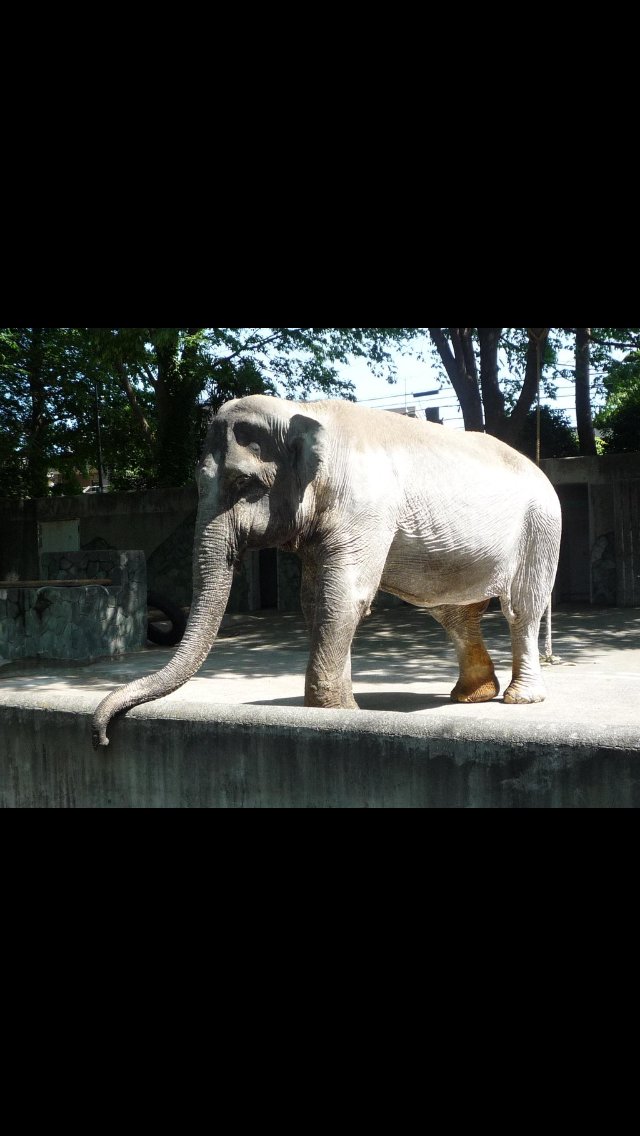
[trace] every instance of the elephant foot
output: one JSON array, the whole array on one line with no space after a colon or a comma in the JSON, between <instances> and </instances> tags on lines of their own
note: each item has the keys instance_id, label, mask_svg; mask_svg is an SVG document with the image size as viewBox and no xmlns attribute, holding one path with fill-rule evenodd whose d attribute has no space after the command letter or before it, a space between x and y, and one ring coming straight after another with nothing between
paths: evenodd
<instances>
[{"instance_id":1,"label":"elephant foot","mask_svg":"<svg viewBox=\"0 0 640 1136\"><path fill-rule=\"evenodd\" d=\"M354 699L340 701L333 699L326 700L312 699L306 696L304 702L305 707L317 708L334 709L359 710L360 708Z\"/></svg>"},{"instance_id":2,"label":"elephant foot","mask_svg":"<svg viewBox=\"0 0 640 1136\"><path fill-rule=\"evenodd\" d=\"M495 673L491 667L491 671L483 670L482 674L466 674L460 678L451 692L450 696L453 701L464 703L478 703L493 700L499 693L500 687Z\"/></svg>"},{"instance_id":3,"label":"elephant foot","mask_svg":"<svg viewBox=\"0 0 640 1136\"><path fill-rule=\"evenodd\" d=\"M541 685L531 684L527 684L513 680L505 692L504 699L504 704L527 704L538 703L544 701L546 697L546 691Z\"/></svg>"},{"instance_id":4,"label":"elephant foot","mask_svg":"<svg viewBox=\"0 0 640 1136\"><path fill-rule=\"evenodd\" d=\"M480 636L478 627L476 637L469 641L469 637L458 642L457 646L459 667L459 678L450 695L453 701L468 703L476 703L490 701L498 695L500 688L492 661ZM480 613L476 613L478 620Z\"/></svg>"},{"instance_id":5,"label":"elephant foot","mask_svg":"<svg viewBox=\"0 0 640 1136\"><path fill-rule=\"evenodd\" d=\"M327 688L319 684L306 684L304 704L307 707L318 708L337 709L360 710L351 692Z\"/></svg>"}]
</instances>

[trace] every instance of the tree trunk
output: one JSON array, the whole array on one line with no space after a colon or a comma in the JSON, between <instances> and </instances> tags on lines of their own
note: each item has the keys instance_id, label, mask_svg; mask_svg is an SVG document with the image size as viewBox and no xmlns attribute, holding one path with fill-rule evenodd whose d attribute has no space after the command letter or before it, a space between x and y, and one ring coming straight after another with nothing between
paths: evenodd
<instances>
[{"instance_id":1,"label":"tree trunk","mask_svg":"<svg viewBox=\"0 0 640 1136\"><path fill-rule=\"evenodd\" d=\"M480 350L480 380L486 427L487 432L499 438L504 436L507 420L504 397L499 385L498 374L498 351L503 328L477 328Z\"/></svg>"},{"instance_id":2,"label":"tree trunk","mask_svg":"<svg viewBox=\"0 0 640 1136\"><path fill-rule=\"evenodd\" d=\"M591 406L590 379L590 328L576 328L576 358L575 371L576 393L576 418L579 442L579 450L581 455L593 455L597 453Z\"/></svg>"},{"instance_id":3,"label":"tree trunk","mask_svg":"<svg viewBox=\"0 0 640 1136\"><path fill-rule=\"evenodd\" d=\"M46 411L46 392L44 372L44 328L30 328L31 340L27 356L27 369L30 395L29 436L27 442L27 460L28 464L27 491L29 497L34 498L47 496L49 488L48 483L48 455L46 451L47 416Z\"/></svg>"},{"instance_id":4,"label":"tree trunk","mask_svg":"<svg viewBox=\"0 0 640 1136\"><path fill-rule=\"evenodd\" d=\"M194 351L186 347L180 354L181 343L179 332L175 329L175 337L166 334L174 329L162 329L162 338L153 338L157 361L157 384L156 388L157 408L157 485L161 487L181 486L191 480L198 455L200 432L198 397L200 390L200 382L194 374Z\"/></svg>"},{"instance_id":5,"label":"tree trunk","mask_svg":"<svg viewBox=\"0 0 640 1136\"><path fill-rule=\"evenodd\" d=\"M483 432L484 428L483 411L472 339L473 328L450 328L451 345L442 328L429 328L430 337L436 348L460 403L466 430Z\"/></svg>"},{"instance_id":6,"label":"tree trunk","mask_svg":"<svg viewBox=\"0 0 640 1136\"><path fill-rule=\"evenodd\" d=\"M527 351L525 378L515 407L508 419L506 429L502 439L512 446L517 447L528 413L536 400L549 332L550 328L528 328L529 340Z\"/></svg>"}]
</instances>

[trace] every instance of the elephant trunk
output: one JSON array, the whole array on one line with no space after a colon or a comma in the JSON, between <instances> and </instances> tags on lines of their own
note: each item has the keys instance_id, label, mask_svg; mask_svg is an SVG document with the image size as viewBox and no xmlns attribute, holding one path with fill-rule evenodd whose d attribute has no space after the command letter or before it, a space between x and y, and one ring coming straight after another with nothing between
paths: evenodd
<instances>
[{"instance_id":1,"label":"elephant trunk","mask_svg":"<svg viewBox=\"0 0 640 1136\"><path fill-rule=\"evenodd\" d=\"M208 541L206 536L200 541L196 538L196 559L194 565L194 599L183 638L171 659L161 670L116 689L100 702L94 714L92 726L93 747L108 746L107 730L109 723L114 716L139 704L160 698L179 688L193 676L205 660L216 638L226 607L233 577L234 555L227 540L219 538Z\"/></svg>"}]
</instances>

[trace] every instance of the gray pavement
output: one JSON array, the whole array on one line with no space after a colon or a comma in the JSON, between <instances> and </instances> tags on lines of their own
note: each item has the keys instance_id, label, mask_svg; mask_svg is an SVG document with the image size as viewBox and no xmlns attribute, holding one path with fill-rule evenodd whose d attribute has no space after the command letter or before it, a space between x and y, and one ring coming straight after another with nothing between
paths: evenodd
<instances>
[{"instance_id":1,"label":"gray pavement","mask_svg":"<svg viewBox=\"0 0 640 1136\"><path fill-rule=\"evenodd\" d=\"M442 630L424 610L401 606L378 610L361 626L353 650L354 693L370 729L405 734L509 740L515 745L537 741L640 750L640 608L614 609L574 608L554 612L554 651L562 663L543 668L548 694L546 702L530 706L505 706L501 698L475 707L450 703L449 692L458 677L454 653ZM303 710L303 689L308 645L301 616L271 612L226 617L220 636L199 674L183 687L158 703L132 711L190 719L237 707L240 719L260 706L259 719L273 707L275 719L308 725L322 720L317 715L331 714L331 721L353 719L354 711L327 712ZM64 707L89 712L110 689L162 667L173 649L154 648L118 659L80 665L42 661L3 664L0 670L0 704L52 709ZM483 619L485 637L503 691L511 678L508 627L501 613L491 611Z\"/></svg>"}]
</instances>

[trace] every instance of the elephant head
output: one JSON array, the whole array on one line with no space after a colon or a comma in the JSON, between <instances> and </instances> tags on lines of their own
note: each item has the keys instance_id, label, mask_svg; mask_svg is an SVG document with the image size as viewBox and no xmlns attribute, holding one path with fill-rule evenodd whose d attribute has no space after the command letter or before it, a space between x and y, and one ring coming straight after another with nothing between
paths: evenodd
<instances>
[{"instance_id":1,"label":"elephant head","mask_svg":"<svg viewBox=\"0 0 640 1136\"><path fill-rule=\"evenodd\" d=\"M155 700L180 687L195 674L205 660L215 640L227 604L234 570L246 550L282 546L297 547L312 519L322 462L321 423L303 412L306 406L266 396L251 396L224 404L210 426L197 475L199 497L193 559L193 601L184 637L168 664L160 671L115 690L98 705L93 720L93 746L108 746L107 727L113 716L140 703Z\"/></svg>"}]
</instances>

